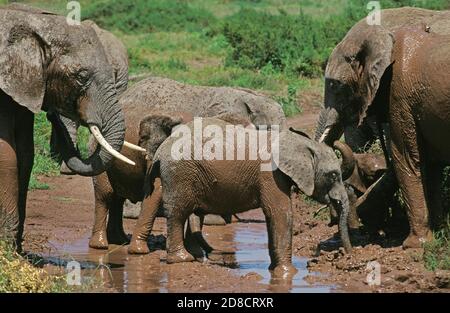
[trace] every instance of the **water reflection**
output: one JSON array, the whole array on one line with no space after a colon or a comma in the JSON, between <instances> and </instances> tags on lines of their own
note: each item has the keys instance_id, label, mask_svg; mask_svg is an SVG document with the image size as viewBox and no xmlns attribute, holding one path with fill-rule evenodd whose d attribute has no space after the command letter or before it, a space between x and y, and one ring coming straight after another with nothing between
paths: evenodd
<instances>
[{"instance_id":1,"label":"water reflection","mask_svg":"<svg viewBox=\"0 0 450 313\"><path fill-rule=\"evenodd\" d=\"M306 268L307 259L303 258L293 257L293 263L299 272L289 281L272 279L269 269L270 260L267 245L268 240L266 227L265 223L246 223L236 223L222 227L205 227L205 238L212 246L221 252L209 255L210 262L231 268L233 274L240 276L249 275L256 275L262 279L258 282L264 285L267 291L272 292L330 292L333 286L311 285L303 279L308 275L312 275ZM112 288L119 292L168 292L167 286L169 279L173 279L167 269L164 258L159 256L163 253L160 247L150 254L141 256L128 255L126 246L112 246L108 251L102 250L96 250L88 248L88 236L74 243L57 245L58 255L45 258L46 262L56 265L65 266L65 261L78 260L81 264L81 268L89 275L93 274L104 283L106 287ZM262 214L257 216L261 222L263 218Z\"/></svg>"}]
</instances>

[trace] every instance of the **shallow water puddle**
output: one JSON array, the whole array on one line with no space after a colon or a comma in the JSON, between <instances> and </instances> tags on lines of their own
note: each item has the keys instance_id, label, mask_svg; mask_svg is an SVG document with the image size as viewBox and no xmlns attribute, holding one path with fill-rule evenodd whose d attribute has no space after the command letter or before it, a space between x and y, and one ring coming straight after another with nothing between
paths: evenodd
<instances>
[{"instance_id":1,"label":"shallow water puddle","mask_svg":"<svg viewBox=\"0 0 450 313\"><path fill-rule=\"evenodd\" d=\"M88 248L88 237L68 244L54 244L57 254L45 259L49 264L64 266L72 260L78 260L82 269L82 275L89 276L95 276L104 282L106 286L120 292L167 292L171 291L168 285L169 279L177 279L177 276L170 272L165 262L165 253L161 250L157 250L147 255L141 256L128 255L126 246L113 246L108 250L96 250ZM329 292L333 291L333 286L311 285L303 279L308 275L316 275L307 271L306 265L307 259L303 258L293 257L293 264L299 270L289 284L271 281L270 273L268 269L270 262L269 253L267 247L267 233L266 226L260 213L251 213L252 222L245 222L235 223L225 226L206 226L204 230L205 237L213 247L222 251L226 251L219 262L205 261L230 268L230 274L240 277L244 276L255 277L262 286L262 291L275 292ZM252 219L256 216L257 220Z\"/></svg>"},{"instance_id":2,"label":"shallow water puddle","mask_svg":"<svg viewBox=\"0 0 450 313\"><path fill-rule=\"evenodd\" d=\"M304 279L307 275L315 275L307 270L307 259L293 256L293 265L299 270L289 285L281 284L271 280L271 276L268 268L270 264L269 252L267 246L268 241L266 227L265 223L252 224L242 223L235 224L236 232L235 238L237 251L235 252L237 266L236 270L241 275L255 273L263 277L260 283L267 285L267 291L304 293L307 292L331 292L333 286L320 285L307 283Z\"/></svg>"}]
</instances>

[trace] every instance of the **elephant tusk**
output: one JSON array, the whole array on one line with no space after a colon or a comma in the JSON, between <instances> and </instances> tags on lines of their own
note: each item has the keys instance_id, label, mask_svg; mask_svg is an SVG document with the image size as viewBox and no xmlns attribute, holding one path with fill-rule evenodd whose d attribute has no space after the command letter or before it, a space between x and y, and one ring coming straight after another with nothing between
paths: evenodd
<instances>
[{"instance_id":1,"label":"elephant tusk","mask_svg":"<svg viewBox=\"0 0 450 313\"><path fill-rule=\"evenodd\" d=\"M328 135L330 131L330 127L327 127L322 135L319 140L319 143L322 143Z\"/></svg>"},{"instance_id":2,"label":"elephant tusk","mask_svg":"<svg viewBox=\"0 0 450 313\"><path fill-rule=\"evenodd\" d=\"M124 142L123 146L124 146L132 150L138 151L141 152L145 152L147 151L143 148L137 145L135 145L129 142L125 141Z\"/></svg>"},{"instance_id":3,"label":"elephant tusk","mask_svg":"<svg viewBox=\"0 0 450 313\"><path fill-rule=\"evenodd\" d=\"M118 159L124 162L133 166L136 166L135 162L134 162L118 152L118 151L114 150L102 135L100 131L97 126L89 126L89 128L94 137L101 146L106 149L106 151Z\"/></svg>"}]
</instances>

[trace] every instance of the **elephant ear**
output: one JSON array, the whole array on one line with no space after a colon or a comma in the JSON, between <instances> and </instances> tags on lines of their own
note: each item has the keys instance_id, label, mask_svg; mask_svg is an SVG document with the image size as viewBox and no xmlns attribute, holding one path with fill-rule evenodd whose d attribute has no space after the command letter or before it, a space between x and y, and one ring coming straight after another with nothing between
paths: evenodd
<instances>
[{"instance_id":1,"label":"elephant ear","mask_svg":"<svg viewBox=\"0 0 450 313\"><path fill-rule=\"evenodd\" d=\"M192 115L184 113L170 112L172 113L153 113L143 118L140 123L139 130L139 145L147 150L147 155L148 159L152 160L158 147L163 143L165 139L169 137L174 127L181 124L186 123L192 120Z\"/></svg>"},{"instance_id":2,"label":"elephant ear","mask_svg":"<svg viewBox=\"0 0 450 313\"><path fill-rule=\"evenodd\" d=\"M44 52L42 48L43 41L32 29L25 25L19 25L12 27L8 34L0 35L0 89L12 98L19 104L26 107L34 113L39 112L42 106L46 85L46 76L44 72Z\"/></svg>"},{"instance_id":3,"label":"elephant ear","mask_svg":"<svg viewBox=\"0 0 450 313\"><path fill-rule=\"evenodd\" d=\"M394 44L394 35L381 26L371 26L365 29L365 32L360 35L365 38L362 42L356 55L346 58L346 61L350 63L356 75L359 76L361 95L363 99L363 103L360 111L359 126L363 122L370 104L372 104L379 88L381 80L386 70L392 63L392 55Z\"/></svg>"},{"instance_id":4,"label":"elephant ear","mask_svg":"<svg viewBox=\"0 0 450 313\"><path fill-rule=\"evenodd\" d=\"M315 174L314 167L314 155L310 139L299 133L289 130L280 131L278 156L273 159L279 170L292 179L292 180L302 192L308 196L312 196L314 189Z\"/></svg>"}]
</instances>

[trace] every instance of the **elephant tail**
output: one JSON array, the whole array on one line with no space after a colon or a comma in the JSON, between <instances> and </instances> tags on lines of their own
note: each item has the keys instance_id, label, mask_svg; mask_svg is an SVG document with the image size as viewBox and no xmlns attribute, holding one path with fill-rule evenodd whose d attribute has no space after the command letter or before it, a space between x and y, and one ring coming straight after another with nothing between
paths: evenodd
<instances>
[{"instance_id":1,"label":"elephant tail","mask_svg":"<svg viewBox=\"0 0 450 313\"><path fill-rule=\"evenodd\" d=\"M157 159L153 161L152 166L148 170L145 178L144 185L144 197L147 197L153 193L154 185L156 179L160 177L160 160Z\"/></svg>"}]
</instances>

